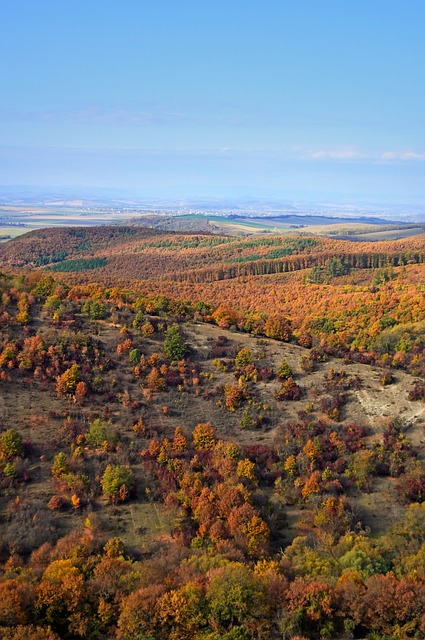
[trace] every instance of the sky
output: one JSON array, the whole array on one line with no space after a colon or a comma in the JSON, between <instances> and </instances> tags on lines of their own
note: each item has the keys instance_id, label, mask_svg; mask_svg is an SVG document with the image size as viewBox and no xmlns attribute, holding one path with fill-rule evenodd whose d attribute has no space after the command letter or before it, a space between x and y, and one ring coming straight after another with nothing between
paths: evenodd
<instances>
[{"instance_id":1,"label":"sky","mask_svg":"<svg viewBox=\"0 0 425 640\"><path fill-rule=\"evenodd\" d=\"M227 196L274 196L287 199L317 197L364 201L425 203L425 2L421 0L290 0L72 0L5 0L1 3L0 76L0 185L111 187L189 198L196 195Z\"/></svg>"}]
</instances>

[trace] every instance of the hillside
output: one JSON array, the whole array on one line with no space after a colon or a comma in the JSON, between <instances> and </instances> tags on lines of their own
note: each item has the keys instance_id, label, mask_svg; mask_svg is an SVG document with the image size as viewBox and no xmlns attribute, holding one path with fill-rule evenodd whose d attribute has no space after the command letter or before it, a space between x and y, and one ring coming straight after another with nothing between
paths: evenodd
<instances>
[{"instance_id":1,"label":"hillside","mask_svg":"<svg viewBox=\"0 0 425 640\"><path fill-rule=\"evenodd\" d=\"M404 622L420 629L421 533L416 537L425 497L423 382L407 373L336 358L332 349L302 347L289 342L290 335L279 334L285 341L227 330L216 313L209 324L199 323L199 310L170 299L61 284L39 272L1 278L2 299L0 369L2 432L0 436L2 497L1 502L3 580L0 587L7 616L0 611L2 625L38 624L37 638L48 623L60 637L132 637L134 625L164 639L177 623L177 638L219 630L230 637L280 637L276 625L285 606L285 626L314 638L331 615L334 637L342 637L345 620L360 630L387 629ZM384 612L371 622L348 608L347 583L368 611L368 599L380 583L387 589L409 589L416 599L400 613ZM244 582L248 591L240 595L244 610L231 619L217 612L217 598L227 598L225 585ZM189 619L176 623L183 604L161 617L169 597L185 598L190 588L197 593ZM304 600L313 589L334 603L330 611L319 598L319 617L309 615ZM259 616L253 616L249 600L253 593L265 604ZM140 597L151 602L149 619L141 618ZM285 324L273 317L266 330L284 331ZM208 607L208 617L198 618L202 607ZM61 599L52 599L52 588Z\"/></svg>"},{"instance_id":2,"label":"hillside","mask_svg":"<svg viewBox=\"0 0 425 640\"><path fill-rule=\"evenodd\" d=\"M103 226L87 228L82 227L47 229L30 232L5 244L0 247L0 264L15 267L29 266L50 268L57 272L82 272L85 257L105 259L110 276L145 279L158 278L200 283L244 276L291 272L313 267L324 267L331 258L338 258L346 269L377 268L390 265L396 266L414 263L423 263L425 259L425 238L420 236L392 241L351 243L347 241L303 235L293 236L266 235L244 238L222 235L187 233L172 233L135 226ZM68 264L70 260L83 260L83 264Z\"/></svg>"},{"instance_id":3,"label":"hillside","mask_svg":"<svg viewBox=\"0 0 425 640\"><path fill-rule=\"evenodd\" d=\"M1 247L0 304L0 632L6 640L74 639L227 640L423 637L425 630L424 518L425 496L425 312L423 246L418 238L388 243L355 243L307 237L248 238L155 232L133 228L105 228L35 231ZM256 268L258 274L232 274L231 269ZM212 274L211 282L200 281L200 271Z\"/></svg>"},{"instance_id":4,"label":"hillside","mask_svg":"<svg viewBox=\"0 0 425 640\"><path fill-rule=\"evenodd\" d=\"M29 233L0 247L0 269L40 269L67 281L70 285L98 283L103 286L129 288L144 294L155 293L197 303L201 318L221 307L224 315L220 323L224 328L234 324L260 334L271 308L289 319L293 336L301 345L326 344L340 351L362 352L369 361L391 359L394 366L411 367L412 373L424 373L423 338L425 311L425 239L421 236L391 242L359 243L307 236L263 236L248 238L192 234L173 234L136 227L100 227L96 228L50 229ZM402 337L406 331L410 337L407 341Z\"/></svg>"}]
</instances>

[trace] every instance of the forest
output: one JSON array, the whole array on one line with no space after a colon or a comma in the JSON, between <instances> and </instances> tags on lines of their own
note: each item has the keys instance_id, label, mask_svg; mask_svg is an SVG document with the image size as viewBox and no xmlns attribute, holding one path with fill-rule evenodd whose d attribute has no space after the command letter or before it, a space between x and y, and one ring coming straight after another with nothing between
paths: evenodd
<instances>
[{"instance_id":1,"label":"forest","mask_svg":"<svg viewBox=\"0 0 425 640\"><path fill-rule=\"evenodd\" d=\"M418 236L395 241L355 242L306 235L238 237L192 233L169 233L137 226L36 230L0 246L0 636L6 640L190 640L401 640L425 637L425 240Z\"/></svg>"}]
</instances>

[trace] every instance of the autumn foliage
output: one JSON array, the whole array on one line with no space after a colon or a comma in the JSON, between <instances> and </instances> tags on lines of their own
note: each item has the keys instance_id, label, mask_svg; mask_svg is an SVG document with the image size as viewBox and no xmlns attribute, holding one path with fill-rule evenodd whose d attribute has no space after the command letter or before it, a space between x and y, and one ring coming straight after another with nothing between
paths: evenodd
<instances>
[{"instance_id":1,"label":"autumn foliage","mask_svg":"<svg viewBox=\"0 0 425 640\"><path fill-rule=\"evenodd\" d=\"M286 640L423 638L425 633L425 473L421 449L425 367L424 242L420 236L395 242L355 243L305 236L264 236L241 238L203 234L170 234L134 227L40 230L2 247L0 285L0 495L2 534L0 545L0 637L9 640L109 639L124 640ZM402 394L409 411L392 418L367 403L371 395ZM367 411L350 412L359 397Z\"/></svg>"}]
</instances>

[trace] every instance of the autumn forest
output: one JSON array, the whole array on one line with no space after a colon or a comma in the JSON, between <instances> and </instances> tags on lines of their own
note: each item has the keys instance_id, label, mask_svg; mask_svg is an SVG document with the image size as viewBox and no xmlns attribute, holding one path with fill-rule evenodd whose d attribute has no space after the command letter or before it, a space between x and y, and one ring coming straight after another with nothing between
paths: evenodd
<instances>
[{"instance_id":1,"label":"autumn forest","mask_svg":"<svg viewBox=\"0 0 425 640\"><path fill-rule=\"evenodd\" d=\"M120 225L36 230L0 245L0 636L6 640L310 640L326 639L401 640L425 636L425 235L389 241L353 242L304 234L236 236L172 232Z\"/></svg>"}]
</instances>

